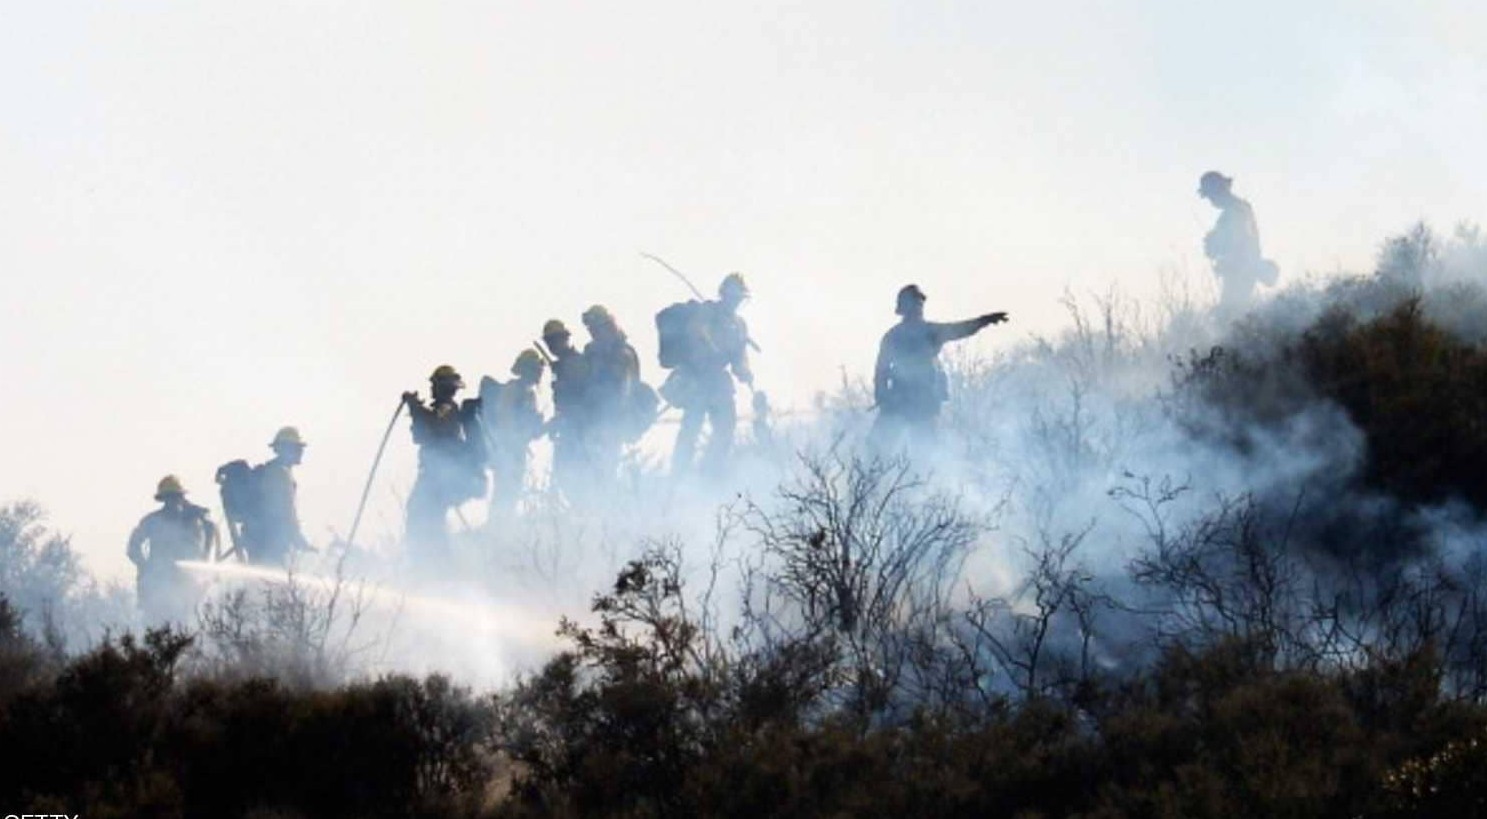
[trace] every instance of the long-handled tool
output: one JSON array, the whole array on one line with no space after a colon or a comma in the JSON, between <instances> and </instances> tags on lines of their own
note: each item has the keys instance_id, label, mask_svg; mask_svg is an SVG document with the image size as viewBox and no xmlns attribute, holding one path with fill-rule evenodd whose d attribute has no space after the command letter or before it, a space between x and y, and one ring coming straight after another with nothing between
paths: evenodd
<instances>
[{"instance_id":1,"label":"long-handled tool","mask_svg":"<svg viewBox=\"0 0 1487 819\"><path fill-rule=\"evenodd\" d=\"M642 256L655 262L670 272L685 284L699 301L706 301L707 299L695 285L681 272L659 257L650 253L640 252Z\"/></svg>"},{"instance_id":2,"label":"long-handled tool","mask_svg":"<svg viewBox=\"0 0 1487 819\"><path fill-rule=\"evenodd\" d=\"M670 272L685 284L699 301L707 301L707 299L697 287L680 271L656 255L641 251L640 255L655 262ZM756 352L763 352L753 339L745 337L745 343Z\"/></svg>"},{"instance_id":3,"label":"long-handled tool","mask_svg":"<svg viewBox=\"0 0 1487 819\"><path fill-rule=\"evenodd\" d=\"M360 524L373 482L375 475L395 425L404 408L405 401L400 399L383 436L367 478L355 516L346 540L348 546L353 545L356 534Z\"/></svg>"}]
</instances>

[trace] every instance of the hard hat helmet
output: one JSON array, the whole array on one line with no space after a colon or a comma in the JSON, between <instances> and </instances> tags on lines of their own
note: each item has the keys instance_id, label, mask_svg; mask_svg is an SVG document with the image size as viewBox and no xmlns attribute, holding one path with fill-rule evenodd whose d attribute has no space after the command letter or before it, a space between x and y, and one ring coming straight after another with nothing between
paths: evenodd
<instances>
[{"instance_id":1,"label":"hard hat helmet","mask_svg":"<svg viewBox=\"0 0 1487 819\"><path fill-rule=\"evenodd\" d=\"M458 387L463 388L464 384L461 377L455 369L451 365L446 364L436 367L430 377L430 382L445 381L454 381Z\"/></svg>"},{"instance_id":2,"label":"hard hat helmet","mask_svg":"<svg viewBox=\"0 0 1487 819\"><path fill-rule=\"evenodd\" d=\"M561 320L555 319L549 319L543 326L541 335L545 338L555 336L566 336L570 335L569 331Z\"/></svg>"},{"instance_id":3,"label":"hard hat helmet","mask_svg":"<svg viewBox=\"0 0 1487 819\"><path fill-rule=\"evenodd\" d=\"M1213 170L1204 173L1200 178L1199 194L1215 193L1228 191L1232 185L1233 179Z\"/></svg>"},{"instance_id":4,"label":"hard hat helmet","mask_svg":"<svg viewBox=\"0 0 1487 819\"><path fill-rule=\"evenodd\" d=\"M730 292L742 297L746 297L750 295L750 291L744 279L741 274L736 271L727 275L722 281L719 286L718 292L720 297L728 297Z\"/></svg>"},{"instance_id":5,"label":"hard hat helmet","mask_svg":"<svg viewBox=\"0 0 1487 819\"><path fill-rule=\"evenodd\" d=\"M603 322L613 325L615 323L613 317L608 310L604 306L596 304L592 306L582 314L581 319L585 326L590 326L596 323Z\"/></svg>"},{"instance_id":6,"label":"hard hat helmet","mask_svg":"<svg viewBox=\"0 0 1487 819\"><path fill-rule=\"evenodd\" d=\"M911 284L901 288L898 292L896 299L896 314L903 315L907 312L907 307L911 302L921 304L928 299L916 284Z\"/></svg>"},{"instance_id":7,"label":"hard hat helmet","mask_svg":"<svg viewBox=\"0 0 1487 819\"><path fill-rule=\"evenodd\" d=\"M544 361L534 349L526 348L519 353L511 367L512 374L519 376L529 373L533 373L539 376L544 368Z\"/></svg>"},{"instance_id":8,"label":"hard hat helmet","mask_svg":"<svg viewBox=\"0 0 1487 819\"><path fill-rule=\"evenodd\" d=\"M167 475L158 482L155 497L156 500L163 500L168 496L174 495L179 496L184 496L186 491L180 479L174 475Z\"/></svg>"},{"instance_id":9,"label":"hard hat helmet","mask_svg":"<svg viewBox=\"0 0 1487 819\"><path fill-rule=\"evenodd\" d=\"M304 447L306 444L296 427L290 426L280 428L269 445L272 448L277 448L283 446L295 446Z\"/></svg>"}]
</instances>

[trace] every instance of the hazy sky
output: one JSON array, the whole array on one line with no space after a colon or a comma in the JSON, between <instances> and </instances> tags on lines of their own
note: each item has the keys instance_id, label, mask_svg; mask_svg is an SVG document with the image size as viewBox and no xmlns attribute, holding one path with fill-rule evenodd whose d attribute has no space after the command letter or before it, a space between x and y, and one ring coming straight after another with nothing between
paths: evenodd
<instances>
[{"instance_id":1,"label":"hazy sky","mask_svg":"<svg viewBox=\"0 0 1487 819\"><path fill-rule=\"evenodd\" d=\"M549 316L571 322L591 303L606 303L630 332L655 383L653 312L687 293L639 251L664 255L710 293L725 272L742 270L756 293L744 310L765 353L755 367L778 404L806 404L813 392L869 371L898 286L913 280L927 291L931 318L1007 309L1015 321L971 342L987 352L1060 326L1059 293L1103 291L1116 281L1135 295L1155 294L1161 275L1209 288L1199 244L1215 213L1193 194L1200 172L1218 167L1256 207L1266 251L1292 276L1366 267L1382 239L1421 218L1440 227L1483 219L1487 177L1487 13L1480 2L936 2L696 3L84 2L0 2L0 269L5 285L0 372L8 389L0 425L0 500L36 498L103 574L124 572L123 542L165 472L180 473L198 501L216 503L213 468L231 458L263 459L275 428L297 423L311 443L300 478L305 527L317 543L348 526L375 447L403 389L421 389L435 364L500 375ZM396 495L412 485L413 445L403 428L394 436L367 528L373 536L398 529Z\"/></svg>"}]
</instances>

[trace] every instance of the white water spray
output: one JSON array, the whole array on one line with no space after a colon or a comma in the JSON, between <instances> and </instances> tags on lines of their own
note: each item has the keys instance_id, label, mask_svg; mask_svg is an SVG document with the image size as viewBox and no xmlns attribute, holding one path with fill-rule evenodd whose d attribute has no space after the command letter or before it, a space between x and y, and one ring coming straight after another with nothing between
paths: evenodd
<instances>
[{"instance_id":1,"label":"white water spray","mask_svg":"<svg viewBox=\"0 0 1487 819\"><path fill-rule=\"evenodd\" d=\"M554 619L513 606L490 603L475 603L424 595L369 582L234 563L218 563L199 561L180 561L176 565L193 574L227 579L263 581L283 585L295 584L330 592L339 587L359 599L391 611L398 611L419 621L439 626L473 637L496 641L523 653L556 651L560 645L554 634Z\"/></svg>"}]
</instances>

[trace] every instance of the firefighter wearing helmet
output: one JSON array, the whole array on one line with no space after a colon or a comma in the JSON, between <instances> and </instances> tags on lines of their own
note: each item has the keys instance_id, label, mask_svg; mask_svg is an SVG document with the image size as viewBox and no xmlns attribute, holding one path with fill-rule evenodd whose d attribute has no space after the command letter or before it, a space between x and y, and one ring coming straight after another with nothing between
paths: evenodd
<instances>
[{"instance_id":1,"label":"firefighter wearing helmet","mask_svg":"<svg viewBox=\"0 0 1487 819\"><path fill-rule=\"evenodd\" d=\"M681 303L664 309L657 317L662 365L673 369L661 389L661 396L683 413L672 457L671 471L675 477L693 470L697 441L705 423L711 428L707 446L701 465L704 474L716 476L724 472L732 447L737 419L734 380L752 388L754 379L747 354L752 343L744 320L737 311L751 293L742 275L734 272L724 278L718 288L717 300Z\"/></svg>"},{"instance_id":2,"label":"firefighter wearing helmet","mask_svg":"<svg viewBox=\"0 0 1487 819\"><path fill-rule=\"evenodd\" d=\"M506 514L514 512L523 491L530 443L542 434L544 419L538 408L536 390L545 367L543 359L535 349L527 348L520 352L509 369L514 378L504 383L488 376L482 379L480 387L482 423L489 436L490 451L487 461L493 475L492 512Z\"/></svg>"},{"instance_id":3,"label":"firefighter wearing helmet","mask_svg":"<svg viewBox=\"0 0 1487 819\"><path fill-rule=\"evenodd\" d=\"M256 514L249 517L244 526L244 537L249 559L254 563L285 567L294 553L312 549L301 528L297 505L297 483L292 470L302 462L307 444L296 427L287 426L280 429L269 444L275 456L255 469Z\"/></svg>"},{"instance_id":4,"label":"firefighter wearing helmet","mask_svg":"<svg viewBox=\"0 0 1487 819\"><path fill-rule=\"evenodd\" d=\"M446 363L437 367L430 376L430 400L426 405L417 392L405 392L402 397L412 419L412 437L419 450L418 476L409 497L407 509L406 541L410 549L438 559L446 557L448 545L447 518L449 511L469 500L486 496L486 486L484 434L480 426L480 402L478 398L457 403L455 396L464 385L459 373Z\"/></svg>"},{"instance_id":5,"label":"firefighter wearing helmet","mask_svg":"<svg viewBox=\"0 0 1487 819\"><path fill-rule=\"evenodd\" d=\"M602 489L614 480L624 445L636 439L645 430L635 423L635 409L639 398L650 391L640 380L639 356L611 312L602 305L593 305L581 317L590 338L582 353L587 376L586 395L588 424L585 443L588 459L590 488Z\"/></svg>"},{"instance_id":6,"label":"firefighter wearing helmet","mask_svg":"<svg viewBox=\"0 0 1487 819\"><path fill-rule=\"evenodd\" d=\"M546 428L553 445L552 483L554 489L571 494L581 492L590 472L590 459L587 446L587 439L592 422L589 395L590 380L588 362L580 350L574 346L571 334L562 321L551 318L542 327L542 340L551 358L553 415Z\"/></svg>"},{"instance_id":7,"label":"firefighter wearing helmet","mask_svg":"<svg viewBox=\"0 0 1487 819\"><path fill-rule=\"evenodd\" d=\"M1240 315L1253 301L1256 284L1275 284L1278 274L1275 264L1262 256L1257 224L1251 204L1232 192L1233 179L1215 171L1208 171L1200 177L1198 195L1220 210L1219 218L1204 240L1204 250L1222 287L1218 308L1221 314L1230 317Z\"/></svg>"},{"instance_id":8,"label":"firefighter wearing helmet","mask_svg":"<svg viewBox=\"0 0 1487 819\"><path fill-rule=\"evenodd\" d=\"M177 564L181 561L198 561L210 559L218 549L218 532L206 508L187 502L185 485L174 475L168 475L158 482L154 498L162 504L160 508L144 516L129 536L125 553L137 569L137 601L146 623L183 622L193 614L199 597L199 589L190 576Z\"/></svg>"},{"instance_id":9,"label":"firefighter wearing helmet","mask_svg":"<svg viewBox=\"0 0 1487 819\"><path fill-rule=\"evenodd\" d=\"M1007 321L1007 313L993 312L968 320L950 323L928 322L924 317L925 294L917 285L909 284L897 292L895 312L901 320L882 337L874 375L874 395L878 412L872 434L875 444L892 449L911 443L924 443L933 435L940 408L948 398L948 381L937 356L945 344L974 335L986 326Z\"/></svg>"}]
</instances>

